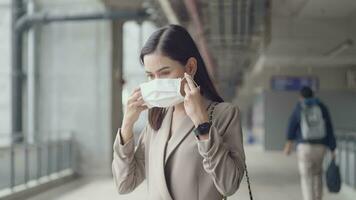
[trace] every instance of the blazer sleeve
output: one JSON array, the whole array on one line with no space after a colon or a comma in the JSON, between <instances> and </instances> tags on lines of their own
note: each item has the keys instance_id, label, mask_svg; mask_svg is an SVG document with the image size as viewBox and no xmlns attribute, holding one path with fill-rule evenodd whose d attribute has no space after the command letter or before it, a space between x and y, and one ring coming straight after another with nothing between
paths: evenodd
<instances>
[{"instance_id":1,"label":"blazer sleeve","mask_svg":"<svg viewBox=\"0 0 356 200\"><path fill-rule=\"evenodd\" d=\"M132 137L126 144L122 145L121 133L121 129L119 129L113 147L113 153L112 170L114 182L119 193L124 194L131 192L145 179L145 140L148 129L147 125L142 132L139 138L136 149L135 150L134 140Z\"/></svg>"},{"instance_id":2,"label":"blazer sleeve","mask_svg":"<svg viewBox=\"0 0 356 200\"><path fill-rule=\"evenodd\" d=\"M240 114L238 108L226 103L221 103L216 106L213 115L213 120L211 128L209 132L209 140L198 140L198 148L199 152L203 158L203 166L205 170L212 178L216 187L221 194L225 196L229 196L235 193L239 187L241 181L243 177L245 169L245 155L243 145L243 140L240 119Z\"/></svg>"}]
</instances>

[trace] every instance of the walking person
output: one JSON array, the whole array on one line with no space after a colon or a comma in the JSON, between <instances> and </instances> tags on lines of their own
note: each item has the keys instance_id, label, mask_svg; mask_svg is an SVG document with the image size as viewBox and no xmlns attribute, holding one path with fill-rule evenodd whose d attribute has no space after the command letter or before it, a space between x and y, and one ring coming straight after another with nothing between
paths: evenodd
<instances>
[{"instance_id":1,"label":"walking person","mask_svg":"<svg viewBox=\"0 0 356 200\"><path fill-rule=\"evenodd\" d=\"M206 67L200 54L193 40L189 34L183 27L176 25L169 25L158 30L152 34L142 49L140 57L145 69L149 81L140 85L132 94L128 101L121 127L118 131L114 146L114 156L112 164L112 169L117 191L122 194L132 192L143 180L147 180L148 194L147 199L152 200L217 200L235 193L238 188L245 171L245 158L240 120L240 114L238 108L229 103L225 103L215 89L211 80L208 75ZM136 145L133 139L133 127L141 112L148 109L148 123L142 132Z\"/></svg>"},{"instance_id":2,"label":"walking person","mask_svg":"<svg viewBox=\"0 0 356 200\"><path fill-rule=\"evenodd\" d=\"M327 149L330 149L332 153L332 158L335 159L335 155L336 143L331 118L327 108L319 99L314 97L314 93L310 87L303 87L300 92L301 97L292 114L290 120L287 133L287 142L284 149L285 154L289 155L292 149L293 141L297 141L297 154L299 171L301 179L301 186L303 198L305 200L322 200L323 184L322 179L323 171L322 166L324 157Z\"/></svg>"}]
</instances>

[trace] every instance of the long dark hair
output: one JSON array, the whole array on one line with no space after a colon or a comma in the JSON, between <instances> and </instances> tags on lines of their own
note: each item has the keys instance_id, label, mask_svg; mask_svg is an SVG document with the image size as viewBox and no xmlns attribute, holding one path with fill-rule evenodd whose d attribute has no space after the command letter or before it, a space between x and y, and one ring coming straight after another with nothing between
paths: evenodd
<instances>
[{"instance_id":1,"label":"long dark hair","mask_svg":"<svg viewBox=\"0 0 356 200\"><path fill-rule=\"evenodd\" d=\"M223 100L216 90L209 76L207 71L206 66L196 45L192 38L186 29L180 26L176 25L169 25L159 29L152 34L147 41L143 47L140 54L140 60L143 65L144 63L144 56L154 53L158 53L162 55L166 56L180 63L185 66L189 58L194 57L197 61L197 69L196 73L194 77L195 82L200 86L200 90L202 95L211 100L217 102L223 102ZM165 115L167 110L163 108L153 108L149 109L148 118L150 125L154 130L158 130L161 126Z\"/></svg>"}]
</instances>

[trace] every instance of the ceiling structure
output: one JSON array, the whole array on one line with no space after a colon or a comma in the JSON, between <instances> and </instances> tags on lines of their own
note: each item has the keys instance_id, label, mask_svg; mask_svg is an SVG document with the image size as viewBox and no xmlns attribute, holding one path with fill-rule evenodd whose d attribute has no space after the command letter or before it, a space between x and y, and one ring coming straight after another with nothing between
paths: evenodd
<instances>
[{"instance_id":1,"label":"ceiling structure","mask_svg":"<svg viewBox=\"0 0 356 200\"><path fill-rule=\"evenodd\" d=\"M232 99L235 94L237 86L242 84L243 76L244 73L254 61L257 53L265 41L268 35L266 26L267 22L268 0L226 0L222 1L216 0L138 0L131 1L116 0L102 0L111 8L117 9L123 6L127 8L145 9L151 16L151 20L155 22L159 27L170 23L179 24L186 27L190 31L198 46L207 65L210 74L214 77L220 91L225 99Z\"/></svg>"},{"instance_id":2,"label":"ceiling structure","mask_svg":"<svg viewBox=\"0 0 356 200\"><path fill-rule=\"evenodd\" d=\"M243 84L242 82L245 71L253 64L259 51L268 38L268 30L267 26L268 20L268 1L264 0L208 0L192 1L188 0L182 1L175 0L169 2L184 2L188 11L192 6L196 6L196 11L188 12L191 21L186 21L187 17L183 18L179 12L176 12L183 25L187 27L195 27L190 29L193 34L196 33L195 38L204 37L201 41L205 43L205 47L208 53L202 53L207 61L209 56L211 61L207 63L213 77L214 77L220 92L226 100L230 100L236 95L237 87ZM192 12L198 14L199 20L193 20ZM203 52L204 46L199 43L200 39L195 39ZM199 22L202 30L196 30L199 26Z\"/></svg>"},{"instance_id":3,"label":"ceiling structure","mask_svg":"<svg viewBox=\"0 0 356 200\"><path fill-rule=\"evenodd\" d=\"M223 0L134 0L130 1L120 0L102 0L109 6L113 8L125 8L144 9L151 15L150 19L160 26L172 23L180 24L186 27L192 34L205 60L208 67L224 97L229 100L234 97L237 87L242 85L243 75L257 67L286 67L310 66L314 67L356 65L356 50L355 46L356 36L356 0Z\"/></svg>"},{"instance_id":4,"label":"ceiling structure","mask_svg":"<svg viewBox=\"0 0 356 200\"><path fill-rule=\"evenodd\" d=\"M104 4L113 9L119 9L134 10L138 10L143 8L143 0L109 0L101 0L105 3Z\"/></svg>"},{"instance_id":5,"label":"ceiling structure","mask_svg":"<svg viewBox=\"0 0 356 200\"><path fill-rule=\"evenodd\" d=\"M356 65L356 49L355 45L356 39L356 1L352 0L340 0L336 1L330 0L273 0L272 5L271 44L264 50L265 63L267 67L296 67L300 66L305 67L328 67Z\"/></svg>"},{"instance_id":6,"label":"ceiling structure","mask_svg":"<svg viewBox=\"0 0 356 200\"><path fill-rule=\"evenodd\" d=\"M356 6L356 1L352 0L337 0L339 1L331 0L272 0L273 16L280 17L294 17L310 19L336 19L334 18L345 19L350 18L352 15L355 16Z\"/></svg>"}]
</instances>

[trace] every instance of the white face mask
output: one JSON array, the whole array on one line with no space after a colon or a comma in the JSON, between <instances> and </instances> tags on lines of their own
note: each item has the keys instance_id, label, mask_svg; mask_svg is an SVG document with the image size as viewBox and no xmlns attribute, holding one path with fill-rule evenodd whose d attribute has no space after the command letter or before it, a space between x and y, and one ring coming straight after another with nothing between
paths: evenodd
<instances>
[{"instance_id":1,"label":"white face mask","mask_svg":"<svg viewBox=\"0 0 356 200\"><path fill-rule=\"evenodd\" d=\"M141 92L143 99L148 107L150 108L155 107L159 107L163 108L172 106L180 103L184 101L184 98L180 91L181 91L181 81L185 78L179 78L177 79L157 79L144 83L140 85Z\"/></svg>"}]
</instances>

